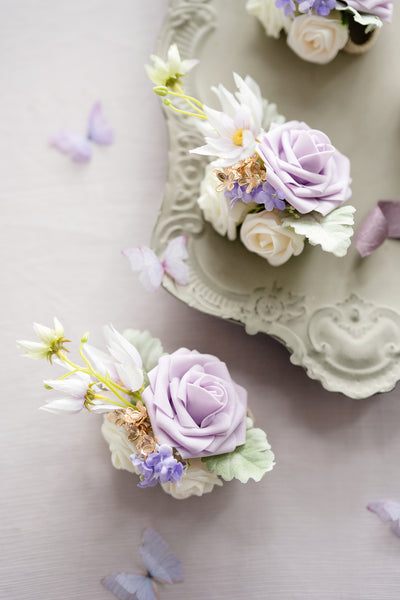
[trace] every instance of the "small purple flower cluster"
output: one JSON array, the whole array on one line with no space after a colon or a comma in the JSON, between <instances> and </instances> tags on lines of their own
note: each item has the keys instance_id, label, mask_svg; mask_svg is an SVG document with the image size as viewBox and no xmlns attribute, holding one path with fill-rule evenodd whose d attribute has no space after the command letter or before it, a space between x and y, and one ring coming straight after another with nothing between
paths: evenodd
<instances>
[{"instance_id":1,"label":"small purple flower cluster","mask_svg":"<svg viewBox=\"0 0 400 600\"><path fill-rule=\"evenodd\" d=\"M236 181L233 188L234 189L225 191L225 195L227 198L231 198L231 207L239 200L247 204L253 201L257 204L264 204L265 210L272 211L273 209L284 210L286 205L284 201L285 195L279 190L275 190L267 181L261 184L248 193L245 190L245 186L240 186Z\"/></svg>"},{"instance_id":2,"label":"small purple flower cluster","mask_svg":"<svg viewBox=\"0 0 400 600\"><path fill-rule=\"evenodd\" d=\"M267 182L264 183L256 188L253 197L253 201L258 204L264 204L265 210L272 211L273 209L284 210L286 206L285 200L285 194L279 190L277 190Z\"/></svg>"},{"instance_id":3,"label":"small purple flower cluster","mask_svg":"<svg viewBox=\"0 0 400 600\"><path fill-rule=\"evenodd\" d=\"M277 8L284 9L284 13L286 17L292 17L294 12L296 9L296 5L294 1L295 0L276 0L275 4Z\"/></svg>"},{"instance_id":4,"label":"small purple flower cluster","mask_svg":"<svg viewBox=\"0 0 400 600\"><path fill-rule=\"evenodd\" d=\"M178 483L181 479L184 472L185 464L176 460L173 455L173 449L169 446L165 444L157 446L157 452L149 454L144 460L134 453L129 457L132 463L139 471L141 481L137 486L143 488L155 486L158 482L163 483L171 482L172 483Z\"/></svg>"},{"instance_id":5,"label":"small purple flower cluster","mask_svg":"<svg viewBox=\"0 0 400 600\"><path fill-rule=\"evenodd\" d=\"M307 13L313 10L320 16L328 16L332 10L336 9L337 1L338 0L276 0L276 7L284 9L285 16L292 17L296 8L302 13Z\"/></svg>"},{"instance_id":6,"label":"small purple flower cluster","mask_svg":"<svg viewBox=\"0 0 400 600\"><path fill-rule=\"evenodd\" d=\"M248 193L245 191L247 186L240 186L236 181L231 190L225 190L224 193L226 197L231 199L231 209L237 201L241 201L246 204L250 203L253 199L253 195L254 189L252 192ZM257 189L259 188L254 188Z\"/></svg>"}]
</instances>

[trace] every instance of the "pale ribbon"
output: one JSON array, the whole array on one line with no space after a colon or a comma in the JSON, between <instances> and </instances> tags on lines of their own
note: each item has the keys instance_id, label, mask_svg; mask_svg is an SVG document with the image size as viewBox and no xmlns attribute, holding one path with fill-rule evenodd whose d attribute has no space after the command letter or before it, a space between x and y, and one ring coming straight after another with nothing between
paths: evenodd
<instances>
[{"instance_id":1,"label":"pale ribbon","mask_svg":"<svg viewBox=\"0 0 400 600\"><path fill-rule=\"evenodd\" d=\"M366 257L376 250L387 238L400 238L400 201L380 200L370 211L354 237L354 243L362 257Z\"/></svg>"}]
</instances>

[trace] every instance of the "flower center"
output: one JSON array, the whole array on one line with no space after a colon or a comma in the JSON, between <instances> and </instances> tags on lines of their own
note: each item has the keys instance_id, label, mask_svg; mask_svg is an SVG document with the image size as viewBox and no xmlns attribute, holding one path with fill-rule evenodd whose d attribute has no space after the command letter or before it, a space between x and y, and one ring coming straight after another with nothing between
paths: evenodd
<instances>
[{"instance_id":1,"label":"flower center","mask_svg":"<svg viewBox=\"0 0 400 600\"><path fill-rule=\"evenodd\" d=\"M180 83L180 77L182 77L184 75L179 73L175 73L173 74L172 74L167 78L163 84L165 87L170 88L174 88L175 85Z\"/></svg>"},{"instance_id":2,"label":"flower center","mask_svg":"<svg viewBox=\"0 0 400 600\"><path fill-rule=\"evenodd\" d=\"M89 408L90 405L92 405L95 398L95 392L89 387L85 396L85 401L84 403L86 408Z\"/></svg>"},{"instance_id":3,"label":"flower center","mask_svg":"<svg viewBox=\"0 0 400 600\"><path fill-rule=\"evenodd\" d=\"M233 136L233 141L235 145L240 146L243 144L243 133L244 129L243 128L241 129L236 130Z\"/></svg>"}]
</instances>

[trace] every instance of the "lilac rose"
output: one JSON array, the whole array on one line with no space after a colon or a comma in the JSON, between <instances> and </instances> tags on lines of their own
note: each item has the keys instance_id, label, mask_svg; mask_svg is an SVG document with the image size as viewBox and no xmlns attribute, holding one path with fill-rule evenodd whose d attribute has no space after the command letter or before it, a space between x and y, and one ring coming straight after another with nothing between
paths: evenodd
<instances>
[{"instance_id":1,"label":"lilac rose","mask_svg":"<svg viewBox=\"0 0 400 600\"><path fill-rule=\"evenodd\" d=\"M291 121L281 125L272 124L270 130L262 136L257 146L257 152L265 164L267 181L284 196L286 201L298 211L303 214L315 211L325 215L345 202L351 197L350 161L333 146L327 136L320 131L311 129L307 124L295 121Z\"/></svg>"},{"instance_id":2,"label":"lilac rose","mask_svg":"<svg viewBox=\"0 0 400 600\"><path fill-rule=\"evenodd\" d=\"M359 12L368 14L378 16L382 21L391 22L392 18L393 10L393 0L346 0L345 2L349 7L353 8Z\"/></svg>"},{"instance_id":3,"label":"lilac rose","mask_svg":"<svg viewBox=\"0 0 400 600\"><path fill-rule=\"evenodd\" d=\"M177 449L182 458L194 458L224 453L233 451L237 446L245 443L246 429L247 391L233 381L225 364L214 356L182 348L173 353L161 357L157 366L148 373L150 385L143 391L143 399L146 405L154 434L159 444L167 444Z\"/></svg>"}]
</instances>

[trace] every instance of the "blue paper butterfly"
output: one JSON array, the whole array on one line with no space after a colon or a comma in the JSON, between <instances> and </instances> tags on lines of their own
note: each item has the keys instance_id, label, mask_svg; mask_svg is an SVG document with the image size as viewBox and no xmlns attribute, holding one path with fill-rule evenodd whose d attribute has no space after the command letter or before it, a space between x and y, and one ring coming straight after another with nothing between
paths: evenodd
<instances>
[{"instance_id":1,"label":"blue paper butterfly","mask_svg":"<svg viewBox=\"0 0 400 600\"><path fill-rule=\"evenodd\" d=\"M157 600L158 596L156 586L156 581L171 583L183 581L182 567L181 562L177 556L168 550L168 545L163 538L152 529L145 529L143 536L143 545L139 548L142 559L147 571L146 575L123 573L107 576L102 580L102 584L118 598L121 600Z\"/></svg>"}]
</instances>

